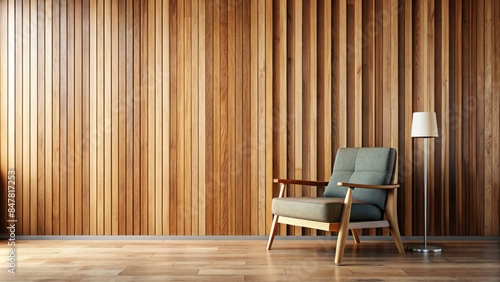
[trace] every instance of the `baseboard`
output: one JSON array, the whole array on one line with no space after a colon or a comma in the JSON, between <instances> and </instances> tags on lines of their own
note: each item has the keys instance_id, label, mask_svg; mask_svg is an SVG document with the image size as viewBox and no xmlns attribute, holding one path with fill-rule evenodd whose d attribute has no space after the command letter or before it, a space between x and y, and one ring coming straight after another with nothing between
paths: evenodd
<instances>
[{"instance_id":1,"label":"baseboard","mask_svg":"<svg viewBox=\"0 0 500 282\"><path fill-rule=\"evenodd\" d=\"M268 236L152 236L132 235L114 236L88 235L84 236L78 235L61 235L57 236L51 235L18 235L15 240L267 240ZM426 238L430 241L500 241L500 236L429 236ZM276 236L274 240L336 240L338 236ZM367 241L393 241L392 236L360 236L361 240ZM402 241L423 241L423 236L402 236ZM347 238L352 240L352 235Z\"/></svg>"}]
</instances>

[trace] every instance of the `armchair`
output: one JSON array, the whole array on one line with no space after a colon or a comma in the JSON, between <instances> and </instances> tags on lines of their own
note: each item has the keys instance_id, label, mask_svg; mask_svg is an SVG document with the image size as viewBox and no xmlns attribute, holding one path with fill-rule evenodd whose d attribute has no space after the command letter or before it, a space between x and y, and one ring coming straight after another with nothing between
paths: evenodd
<instances>
[{"instance_id":1,"label":"armchair","mask_svg":"<svg viewBox=\"0 0 500 282\"><path fill-rule=\"evenodd\" d=\"M360 243L359 235L357 230L365 228L372 228L385 227L389 228L399 252L404 254L404 249L400 235L397 218L397 189L399 185L394 182L397 154L394 148L342 148L338 150L330 182L278 179L274 179L274 183L278 183L281 187L278 198L272 199L272 212L274 216L267 246L267 250L271 249L277 229L279 223L305 227L328 231L334 231L338 232L335 260L336 265L342 262L348 230L351 230L356 243ZM286 187L290 184L318 187L326 187L323 197L284 197Z\"/></svg>"}]
</instances>

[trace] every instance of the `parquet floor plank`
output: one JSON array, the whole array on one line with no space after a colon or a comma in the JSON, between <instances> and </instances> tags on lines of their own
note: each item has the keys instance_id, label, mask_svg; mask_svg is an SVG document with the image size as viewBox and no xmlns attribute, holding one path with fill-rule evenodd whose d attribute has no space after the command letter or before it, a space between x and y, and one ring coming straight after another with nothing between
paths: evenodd
<instances>
[{"instance_id":1,"label":"parquet floor plank","mask_svg":"<svg viewBox=\"0 0 500 282\"><path fill-rule=\"evenodd\" d=\"M7 272L7 259L0 263L0 281L193 281L353 281L366 280L379 281L500 281L500 241L449 241L437 242L443 249L442 254L431 254L413 253L399 254L391 241L363 241L357 246L351 241L347 243L343 265L333 264L335 253L335 241L318 238L314 240L277 240L271 251L265 251L266 240L152 240L148 239L140 240L18 240L16 247L16 274L12 275ZM0 247L0 252L8 254L8 245L4 242Z\"/></svg>"}]
</instances>

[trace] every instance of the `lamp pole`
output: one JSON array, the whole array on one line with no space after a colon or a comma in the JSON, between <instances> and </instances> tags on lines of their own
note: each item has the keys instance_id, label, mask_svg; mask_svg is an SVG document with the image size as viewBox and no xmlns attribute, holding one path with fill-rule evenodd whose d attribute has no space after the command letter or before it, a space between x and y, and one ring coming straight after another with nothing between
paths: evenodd
<instances>
[{"instance_id":1,"label":"lamp pole","mask_svg":"<svg viewBox=\"0 0 500 282\"><path fill-rule=\"evenodd\" d=\"M428 138L424 138L424 248L427 249L427 240L428 213L427 215L428 209L428 189L427 185L428 179Z\"/></svg>"},{"instance_id":2,"label":"lamp pole","mask_svg":"<svg viewBox=\"0 0 500 282\"><path fill-rule=\"evenodd\" d=\"M412 137L424 138L424 245L419 245L407 247L407 249L411 250L415 252L422 252L426 253L433 252L435 253L443 251L440 247L427 245L428 221L428 141L429 137L438 137L437 126L436 122L435 113L423 112L421 113L414 113L414 117L412 127Z\"/></svg>"}]
</instances>

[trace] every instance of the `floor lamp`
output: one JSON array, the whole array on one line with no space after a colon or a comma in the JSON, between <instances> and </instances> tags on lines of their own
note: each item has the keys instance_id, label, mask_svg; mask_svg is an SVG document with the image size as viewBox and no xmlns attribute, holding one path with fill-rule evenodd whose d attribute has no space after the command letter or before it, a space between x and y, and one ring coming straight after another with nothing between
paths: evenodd
<instances>
[{"instance_id":1,"label":"floor lamp","mask_svg":"<svg viewBox=\"0 0 500 282\"><path fill-rule=\"evenodd\" d=\"M436 112L414 112L413 115L412 127L412 131L411 136L414 138L424 138L424 245L419 245L407 248L416 252L441 252L441 247L431 246L427 245L427 225L428 215L427 213L428 209L427 205L428 201L427 199L428 189L427 187L428 183L428 139L431 138L438 137L438 132L436 116Z\"/></svg>"}]
</instances>

